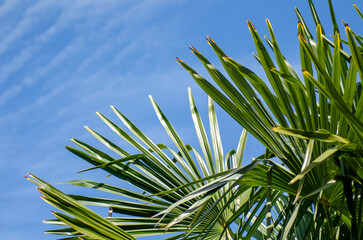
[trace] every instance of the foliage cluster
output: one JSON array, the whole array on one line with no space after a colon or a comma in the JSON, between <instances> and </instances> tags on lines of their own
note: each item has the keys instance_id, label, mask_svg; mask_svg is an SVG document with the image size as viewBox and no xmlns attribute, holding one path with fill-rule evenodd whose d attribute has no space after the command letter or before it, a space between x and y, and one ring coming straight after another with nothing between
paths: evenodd
<instances>
[{"instance_id":1,"label":"foliage cluster","mask_svg":"<svg viewBox=\"0 0 363 240\"><path fill-rule=\"evenodd\" d=\"M92 129L85 127L98 140L120 157L116 158L79 140L72 140L80 149L70 147L66 149L95 166L86 170L101 169L143 191L143 193L91 180L74 180L66 183L91 188L115 194L113 199L65 194L39 178L30 174L29 180L38 185L45 201L67 214L53 212L56 218L44 222L64 226L46 233L69 236L61 239L132 239L136 237L168 233L174 233L169 239L363 239L363 202L362 198L363 160L363 102L361 81L363 77L363 37L358 35L344 22L347 40L342 40L331 2L329 1L334 35L327 36L311 0L309 4L315 25L314 32L308 27L297 8L296 12L299 22L297 27L298 31L302 75L298 74L283 56L270 23L266 21L270 36L264 38L265 44L250 21L248 26L256 47L255 57L262 67L271 87L252 71L226 55L211 38L206 39L223 66L226 76L198 51L191 46L192 51L205 67L214 83L208 81L180 59L179 64L187 70L202 89L210 96L208 101L209 137L189 88L189 99L191 112L201 151L184 143L153 98L150 98L156 114L177 150L162 144L156 144L113 106L112 110L133 135L131 135L99 112L99 117L118 135L140 152L132 155ZM219 105L244 128L236 148L224 154L213 101ZM246 165L241 164L248 132L265 145L266 151ZM83 205L99 206L109 208L109 217L103 218ZM130 200L118 200L118 194ZM363 20L363 14L354 6Z\"/></svg>"}]
</instances>

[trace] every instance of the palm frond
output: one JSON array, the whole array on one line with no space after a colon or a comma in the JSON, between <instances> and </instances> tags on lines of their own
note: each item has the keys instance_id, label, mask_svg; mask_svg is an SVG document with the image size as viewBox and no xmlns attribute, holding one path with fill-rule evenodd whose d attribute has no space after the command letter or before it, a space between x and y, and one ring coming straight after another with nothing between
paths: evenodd
<instances>
[{"instance_id":1,"label":"palm frond","mask_svg":"<svg viewBox=\"0 0 363 240\"><path fill-rule=\"evenodd\" d=\"M156 144L125 116L113 106L111 108L125 126L133 135L129 134L118 125L100 113L96 114L107 124L113 132L123 139L136 149L140 153L131 155L109 140L90 128L85 129L120 157L115 158L108 154L77 139L71 139L80 149L66 146L68 150L95 166L79 171L80 172L101 169L124 181L128 182L145 193L141 193L105 183L85 179L73 180L65 183L77 186L81 186L111 193L115 195L113 199L88 196L62 194L78 205L73 212L48 199L48 192L41 190L49 203L70 215L56 214L58 220L50 220L45 223L67 226L64 228L46 231L51 234L74 236L86 236L98 239L125 239L120 237L107 237L93 233L97 227L95 222L89 221L86 227L87 216L80 218L76 212L77 208L85 209L84 205L100 207L105 209L105 213L110 209L112 217L100 218L123 232L127 231L129 238L168 233L179 233L190 238L197 236L212 236L216 239L231 233L231 228L225 223L232 224L231 217L236 218L232 212L247 200L241 195L234 200L230 201L239 187L231 181L256 166L257 162L241 167L243 153L246 142L247 132L243 131L235 150L230 151L224 156L217 118L212 99L208 100L209 110L210 142L194 100L191 90L189 89L190 108L197 136L203 153L202 155L194 148L184 143L154 99L149 97L160 122L175 145L176 150L163 144ZM52 196L56 199L62 193L48 184L54 191ZM201 202L206 192L215 194L210 195ZM130 200L121 200L117 197L122 196ZM193 228L193 223L198 223ZM252 187L246 187L246 191Z\"/></svg>"}]
</instances>

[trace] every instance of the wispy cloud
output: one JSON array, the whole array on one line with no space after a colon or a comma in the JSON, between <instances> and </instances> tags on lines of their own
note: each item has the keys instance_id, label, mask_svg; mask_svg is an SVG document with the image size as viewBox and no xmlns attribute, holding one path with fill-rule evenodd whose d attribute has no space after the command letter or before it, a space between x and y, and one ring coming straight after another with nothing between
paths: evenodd
<instances>
[{"instance_id":1,"label":"wispy cloud","mask_svg":"<svg viewBox=\"0 0 363 240\"><path fill-rule=\"evenodd\" d=\"M26 10L25 16L22 19L17 25L12 32L8 33L6 37L0 41L0 54L1 54L12 44L18 39L28 32L32 30L32 27L38 23L39 24L41 20L41 19L37 17L37 14L42 11L44 11L51 6L51 2L49 1L39 1ZM22 3L18 2L18 6Z\"/></svg>"},{"instance_id":2,"label":"wispy cloud","mask_svg":"<svg viewBox=\"0 0 363 240\"><path fill-rule=\"evenodd\" d=\"M109 19L105 25L87 32L87 34L79 35L75 35L62 50L46 61L46 65L38 66L26 77L20 81L15 79L16 83L11 86L0 95L0 105L5 104L11 99L15 98L40 81L44 77L49 77L47 74L76 56L77 53L82 51L83 44L87 43L88 39L97 36L99 39L104 34L113 35L110 37L98 40L96 49L90 49L91 51L78 61L78 67L72 69L74 72L69 79L60 80L59 75L53 77L53 82L58 82L58 85L54 85L52 90L41 96L31 104L27 104L15 112L11 112L9 117L23 114L34 107L43 104L66 88L72 84L67 82L73 81L89 70L89 66L96 63L103 54L107 54L114 49L119 49L116 54L111 54L111 59L107 59L105 64L98 66L98 69L92 69L91 74L87 76L89 83L94 79L101 78L111 66L120 61L142 44L146 44L150 40L149 36L153 29L145 29L142 35L135 36L135 31L126 23L131 19L136 19L135 13L143 18L147 18L156 9L162 5L167 3L167 1L161 1L154 5L151 1L143 1L137 5L125 10L120 22L119 14L115 14ZM2 67L2 71L0 71L0 81L9 81L8 77L14 72L22 68L25 63L36 56L44 44L51 40L60 32L66 29L75 22L75 19L82 19L82 14L78 14L85 12L83 25L100 25L92 19L102 13L105 14L105 6L110 9L113 6L88 4L83 1L78 1L71 9L65 8L53 24L35 37L34 43L22 50L20 54L14 57L10 63ZM18 36L27 31L25 26L29 26L29 22L37 21L28 19L21 21L26 23L20 23L18 29L17 27L8 39L13 39ZM40 3L27 10L27 16L31 16L38 11L46 9L47 4ZM115 35L114 32L121 27L121 33ZM99 9L94 13L89 13L89 9ZM9 40L5 40L2 46L4 47ZM86 18L88 15L94 17L91 19Z\"/></svg>"},{"instance_id":3,"label":"wispy cloud","mask_svg":"<svg viewBox=\"0 0 363 240\"><path fill-rule=\"evenodd\" d=\"M36 15L43 16L43 20L29 19L20 23L10 39L0 44L11 46L17 41L21 42L26 38L29 43L14 49L9 61L0 70L0 105L4 110L0 116L1 135L9 144L0 146L2 153L0 157L10 159L16 155L13 149L18 149L17 143L21 142L21 151L33 150L26 156L20 156L6 166L19 174L29 169L42 171L64 155L63 144L75 133L82 131L81 125L87 124L87 117L101 106L106 108L111 104L117 104L120 94L126 99L141 99L142 105L147 104L147 94L158 86L150 81L155 80L167 86L169 78L178 78L177 73L171 69L140 69L139 74L134 74L136 69L146 64L157 47L165 45L167 40L155 33L168 30L172 37L173 27L172 22L163 24L145 24L144 22L161 7L171 3L165 0L155 4L150 1L140 1L137 5L126 2L122 5L113 0L111 6L93 4L78 1L71 7L57 3L52 9L56 9L57 16L52 18L45 28L35 31L33 35L31 30L47 18L42 12L47 10L47 6L39 3L29 7L26 16ZM43 152L48 152L38 160L36 156ZM0 57L9 54L8 50L3 50ZM19 168L15 167L21 162L28 162ZM169 88L168 94L173 94L173 89ZM181 88L174 88L178 92ZM136 97L141 94L142 98Z\"/></svg>"}]
</instances>

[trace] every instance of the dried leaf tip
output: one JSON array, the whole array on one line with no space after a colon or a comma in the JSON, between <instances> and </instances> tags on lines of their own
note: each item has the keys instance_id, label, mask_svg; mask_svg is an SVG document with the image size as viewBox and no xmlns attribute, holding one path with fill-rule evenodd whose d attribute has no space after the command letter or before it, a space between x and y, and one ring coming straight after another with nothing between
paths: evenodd
<instances>
[{"instance_id":1,"label":"dried leaf tip","mask_svg":"<svg viewBox=\"0 0 363 240\"><path fill-rule=\"evenodd\" d=\"M254 31L258 31L256 29L250 20L247 21L249 27L253 29Z\"/></svg>"},{"instance_id":2,"label":"dried leaf tip","mask_svg":"<svg viewBox=\"0 0 363 240\"><path fill-rule=\"evenodd\" d=\"M194 53L200 53L196 48L191 45L190 44L189 49Z\"/></svg>"},{"instance_id":3,"label":"dried leaf tip","mask_svg":"<svg viewBox=\"0 0 363 240\"><path fill-rule=\"evenodd\" d=\"M207 36L206 39L208 42L214 42L214 40L209 36Z\"/></svg>"}]
</instances>

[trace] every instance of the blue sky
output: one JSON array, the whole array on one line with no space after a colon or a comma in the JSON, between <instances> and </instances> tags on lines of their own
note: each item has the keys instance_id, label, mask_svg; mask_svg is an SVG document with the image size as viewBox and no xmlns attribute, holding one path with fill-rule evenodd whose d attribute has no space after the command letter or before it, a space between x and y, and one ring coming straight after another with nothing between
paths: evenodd
<instances>
[{"instance_id":1,"label":"blue sky","mask_svg":"<svg viewBox=\"0 0 363 240\"><path fill-rule=\"evenodd\" d=\"M90 166L65 150L64 145L72 145L71 137L100 146L82 127L86 125L113 136L94 112L98 111L115 120L109 105L114 105L157 143L169 142L153 111L147 96L151 93L186 143L197 144L188 104L187 87L191 87L200 110L206 120L207 98L190 77L175 61L175 57L179 57L206 76L200 64L187 48L191 44L218 66L218 61L204 39L210 35L227 54L258 73L262 72L251 54L254 50L246 22L249 18L262 36L268 34L264 19L270 19L282 49L290 63L298 69L299 60L296 30L297 19L293 9L297 5L312 27L307 1L287 0L224 1L220 0L201 1L181 0L177 1L159 0L117 0L65 0L61 1L43 0L9 0L0 2L0 179L0 231L3 239L11 240L26 239L55 239L42 233L48 226L41 223L42 219L52 218L50 211L54 210L41 200L35 186L23 178L28 171L52 183L56 183L78 178L87 178L104 181L106 174L100 171L78 174L74 172ZM219 120L225 149L234 148L242 128L219 110ZM337 20L343 19L358 32L359 18L352 6L353 1L335 0ZM326 23L326 31L331 34L330 18L326 1L315 1L322 21ZM246 162L264 150L250 137L246 155ZM85 190L61 185L61 189L70 193L79 193ZM127 145L119 140L120 145L127 150ZM358 6L363 10L363 5L357 1Z\"/></svg>"}]
</instances>

